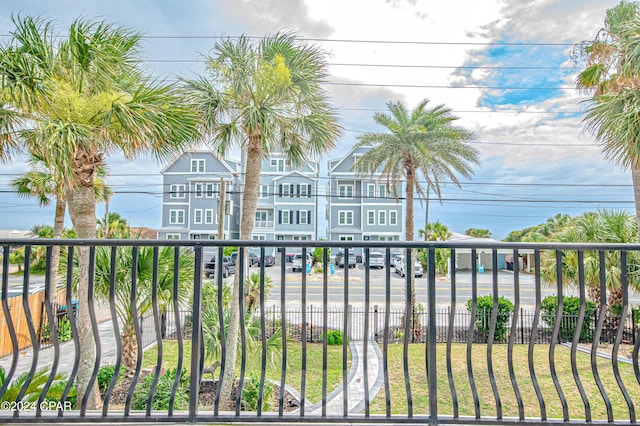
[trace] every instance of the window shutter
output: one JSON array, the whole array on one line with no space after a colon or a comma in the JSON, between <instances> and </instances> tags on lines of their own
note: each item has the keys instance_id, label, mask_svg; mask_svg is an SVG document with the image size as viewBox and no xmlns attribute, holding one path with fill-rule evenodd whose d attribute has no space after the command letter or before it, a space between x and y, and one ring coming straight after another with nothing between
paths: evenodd
<instances>
[{"instance_id":1,"label":"window shutter","mask_svg":"<svg viewBox=\"0 0 640 426\"><path fill-rule=\"evenodd\" d=\"M307 212L307 224L312 224L311 216L311 212L309 209Z\"/></svg>"},{"instance_id":2,"label":"window shutter","mask_svg":"<svg viewBox=\"0 0 640 426\"><path fill-rule=\"evenodd\" d=\"M282 211L278 211L278 223L281 224L282 224Z\"/></svg>"},{"instance_id":3,"label":"window shutter","mask_svg":"<svg viewBox=\"0 0 640 426\"><path fill-rule=\"evenodd\" d=\"M300 197L300 185L299 183L296 187L296 196L299 197Z\"/></svg>"},{"instance_id":4,"label":"window shutter","mask_svg":"<svg viewBox=\"0 0 640 426\"><path fill-rule=\"evenodd\" d=\"M282 183L281 185L280 183L279 188L279 196L282 197L283 193Z\"/></svg>"},{"instance_id":5,"label":"window shutter","mask_svg":"<svg viewBox=\"0 0 640 426\"><path fill-rule=\"evenodd\" d=\"M300 222L300 211L296 211L296 224L299 224Z\"/></svg>"},{"instance_id":6,"label":"window shutter","mask_svg":"<svg viewBox=\"0 0 640 426\"><path fill-rule=\"evenodd\" d=\"M307 197L310 198L311 196L311 184L306 185L308 186L307 193Z\"/></svg>"}]
</instances>

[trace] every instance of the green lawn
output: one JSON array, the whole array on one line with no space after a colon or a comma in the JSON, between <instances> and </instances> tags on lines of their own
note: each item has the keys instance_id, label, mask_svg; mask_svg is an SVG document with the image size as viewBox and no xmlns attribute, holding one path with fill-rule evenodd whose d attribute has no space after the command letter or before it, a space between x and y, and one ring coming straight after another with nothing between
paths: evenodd
<instances>
[{"instance_id":1,"label":"green lawn","mask_svg":"<svg viewBox=\"0 0 640 426\"><path fill-rule=\"evenodd\" d=\"M323 361L322 344L316 343L307 343L307 352L306 399L314 403L319 402L322 397L322 365ZM302 344L295 342L287 342L287 359L286 384L300 391L302 374ZM328 346L327 394L331 393L342 381L342 345L337 346ZM163 368L176 368L178 356L178 343L173 340L164 340L163 345ZM259 354L247 360L245 375L247 378L254 373L259 379L261 368L261 357ZM151 368L156 365L157 355L157 345L146 351L143 356L143 368ZM280 382L281 378L281 359L267 368L267 378ZM184 345L185 351L183 366L189 373L191 344L187 341ZM240 358L237 359L236 375L240 375ZM351 355L349 350L347 372L350 368Z\"/></svg>"},{"instance_id":2,"label":"green lawn","mask_svg":"<svg viewBox=\"0 0 640 426\"><path fill-rule=\"evenodd\" d=\"M586 412L572 374L569 348L557 346L555 355L556 371L569 408L570 419L584 419ZM548 418L563 418L562 406L551 377L549 362L549 345L535 345L534 360L536 375L545 401ZM427 414L429 405L425 367L425 345L409 346L410 380L414 414ZM510 379L507 358L507 345L494 345L492 358L495 377L502 405L503 417L518 417L518 405ZM487 345L474 344L472 353L474 376L480 403L481 417L496 417L496 408L493 391L489 380L487 364ZM515 345L514 350L514 371L523 401L525 417L540 417L540 406L529 374L527 345ZM453 344L452 349L453 373L459 405L459 416L475 416L473 399L467 372L466 344ZM403 347L399 344L389 345L390 396L392 413L407 413L407 400L403 370ZM590 401L593 420L606 420L606 408L591 370L590 355L578 352L577 361L580 378ZM610 360L598 356L597 364L600 377L611 401L615 420L629 420L628 409L614 376ZM438 378L438 414L453 415L451 392L447 376L446 359L446 345L440 343L437 348ZM620 363L620 373L636 408L640 405L640 387L635 379L632 365ZM384 386L371 405L371 413L386 413Z\"/></svg>"}]
</instances>

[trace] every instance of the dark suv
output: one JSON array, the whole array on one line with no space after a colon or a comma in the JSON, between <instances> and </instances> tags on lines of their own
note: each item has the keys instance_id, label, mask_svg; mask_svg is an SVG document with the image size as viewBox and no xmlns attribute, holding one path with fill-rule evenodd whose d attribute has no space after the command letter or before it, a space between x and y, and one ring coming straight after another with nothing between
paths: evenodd
<instances>
[{"instance_id":1,"label":"dark suv","mask_svg":"<svg viewBox=\"0 0 640 426\"><path fill-rule=\"evenodd\" d=\"M230 256L223 256L222 267L222 274L223 278L229 277L227 276L236 272L236 264L234 259ZM210 262L205 263L204 270L205 276L208 277L214 276L216 269L216 256L211 258Z\"/></svg>"}]
</instances>

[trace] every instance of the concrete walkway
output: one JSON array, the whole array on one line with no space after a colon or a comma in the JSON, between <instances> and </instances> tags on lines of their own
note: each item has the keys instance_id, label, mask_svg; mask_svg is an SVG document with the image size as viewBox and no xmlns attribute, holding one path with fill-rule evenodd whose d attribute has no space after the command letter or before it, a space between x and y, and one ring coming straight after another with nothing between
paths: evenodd
<instances>
[{"instance_id":1,"label":"concrete walkway","mask_svg":"<svg viewBox=\"0 0 640 426\"><path fill-rule=\"evenodd\" d=\"M365 341L352 341L350 345L352 358L350 371L348 375L347 402L347 410L349 414L364 412L365 405L364 398L364 353ZM371 401L383 385L382 354L376 342L366 342L368 354L368 376L369 398ZM105 321L98 325L101 344L101 365L116 364L116 347L113 327L111 321ZM73 341L60 343L58 358L57 372L68 375L72 372L75 356L75 345ZM341 382L327 397L326 416L343 416L344 404L343 386ZM20 351L14 378L30 370L34 359L34 352L31 347ZM56 355L54 346L38 350L36 371L44 368L51 370ZM305 415L320 416L322 412L322 403L312 404L307 401L305 407ZM0 359L0 366L8 373L13 361L12 355ZM289 389L292 394L296 394L295 390Z\"/></svg>"}]
</instances>

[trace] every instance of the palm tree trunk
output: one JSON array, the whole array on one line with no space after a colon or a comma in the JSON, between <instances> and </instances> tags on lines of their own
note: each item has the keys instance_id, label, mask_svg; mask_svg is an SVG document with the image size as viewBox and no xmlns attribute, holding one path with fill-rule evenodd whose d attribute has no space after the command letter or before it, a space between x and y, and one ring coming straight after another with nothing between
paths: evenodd
<instances>
[{"instance_id":1,"label":"palm tree trunk","mask_svg":"<svg viewBox=\"0 0 640 426\"><path fill-rule=\"evenodd\" d=\"M257 206L262 156L262 142L259 133L249 136L249 145L247 149L246 170L244 181L243 206L240 228L240 240L249 240L253 230ZM221 409L231 409L234 402L231 398L231 390L235 380L235 368L240 320L240 316L238 299L239 295L239 274L235 274L233 284L228 332L226 339L225 369L221 385Z\"/></svg>"},{"instance_id":2,"label":"palm tree trunk","mask_svg":"<svg viewBox=\"0 0 640 426\"><path fill-rule=\"evenodd\" d=\"M123 328L122 335L122 361L127 373L128 378L129 377L133 376L137 360L137 343L134 326L132 318L129 318Z\"/></svg>"},{"instance_id":3,"label":"palm tree trunk","mask_svg":"<svg viewBox=\"0 0 640 426\"><path fill-rule=\"evenodd\" d=\"M415 180L415 171L409 166L406 167L407 173L406 197L405 240L409 242L414 241L414 202ZM411 286L410 301L410 306L406 307L412 311L409 314L410 322L409 326L412 331L412 338L420 340L420 329L417 308L417 302L415 290L415 275L414 271L415 251L411 249L411 262L406 261L405 268L409 277Z\"/></svg>"},{"instance_id":4,"label":"palm tree trunk","mask_svg":"<svg viewBox=\"0 0 640 426\"><path fill-rule=\"evenodd\" d=\"M96 358L94 338L90 320L88 305L89 295L88 291L89 273L89 248L81 245L78 249L79 280L78 285L78 315L77 320L79 345L81 350L80 355L80 364L77 379L77 388L78 402L88 391L89 395L86 408L93 411L98 407L99 395L95 382L92 389L87 389ZM93 186L77 186L73 191L73 195L69 202L71 219L78 238L83 239L96 238L95 196Z\"/></svg>"},{"instance_id":5,"label":"palm tree trunk","mask_svg":"<svg viewBox=\"0 0 640 426\"><path fill-rule=\"evenodd\" d=\"M55 240L61 238L64 228L64 219L66 208L66 202L64 196L57 196L56 200L55 217L54 219L53 236ZM56 299L58 272L60 256L60 245L54 245L52 249L52 257L50 275L50 285L49 289L52 301Z\"/></svg>"},{"instance_id":6,"label":"palm tree trunk","mask_svg":"<svg viewBox=\"0 0 640 426\"><path fill-rule=\"evenodd\" d=\"M640 242L640 164L636 164L632 161L631 168L632 180L634 195L636 215L638 226L638 236Z\"/></svg>"}]
</instances>

